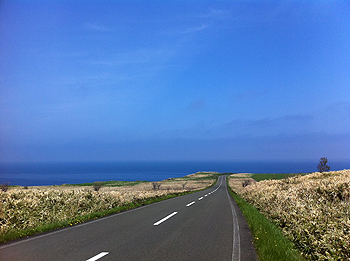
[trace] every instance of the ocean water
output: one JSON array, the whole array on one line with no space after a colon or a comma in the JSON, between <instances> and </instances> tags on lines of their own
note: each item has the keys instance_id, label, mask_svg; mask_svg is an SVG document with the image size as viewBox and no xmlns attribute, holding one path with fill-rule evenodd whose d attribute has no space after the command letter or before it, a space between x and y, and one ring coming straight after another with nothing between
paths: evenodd
<instances>
[{"instance_id":1,"label":"ocean water","mask_svg":"<svg viewBox=\"0 0 350 261\"><path fill-rule=\"evenodd\" d=\"M100 181L118 180L125 181L145 180L150 181L159 181L169 178L180 177L200 171L209 171L238 173L242 172L251 173L290 173L313 172L317 171L316 167L319 162L107 162L83 162L78 163L0 163L0 185L6 182L12 185L32 186L37 185L50 185L71 184ZM337 170L350 169L350 162L328 162L332 170Z\"/></svg>"}]
</instances>

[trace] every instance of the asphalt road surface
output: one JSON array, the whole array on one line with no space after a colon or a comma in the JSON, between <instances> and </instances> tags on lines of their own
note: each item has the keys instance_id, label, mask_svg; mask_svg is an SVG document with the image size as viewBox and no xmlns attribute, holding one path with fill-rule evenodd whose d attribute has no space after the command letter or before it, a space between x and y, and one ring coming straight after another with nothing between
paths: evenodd
<instances>
[{"instance_id":1,"label":"asphalt road surface","mask_svg":"<svg viewBox=\"0 0 350 261\"><path fill-rule=\"evenodd\" d=\"M238 207L227 191L225 176L221 176L216 185L207 190L163 201L113 215L78 225L6 244L0 246L0 261L51 260L86 260L90 261L125 260L215 260L223 261L228 260L240 260L244 261L257 260L256 254L249 229Z\"/></svg>"}]
</instances>

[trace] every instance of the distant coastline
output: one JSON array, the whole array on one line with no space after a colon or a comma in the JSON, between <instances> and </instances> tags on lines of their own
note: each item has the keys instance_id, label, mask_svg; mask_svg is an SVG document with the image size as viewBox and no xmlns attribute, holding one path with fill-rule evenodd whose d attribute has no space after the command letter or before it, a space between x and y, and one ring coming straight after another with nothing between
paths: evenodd
<instances>
[{"instance_id":1,"label":"distant coastline","mask_svg":"<svg viewBox=\"0 0 350 261\"><path fill-rule=\"evenodd\" d=\"M0 163L0 184L7 182L11 185L33 186L34 185L56 185L115 180L128 181L142 180L155 181L163 180L169 178L180 177L200 171L211 171L233 173L304 173L317 171L317 160L301 162L293 161L288 162L276 161L255 161L249 162L245 161L237 162L232 161L230 162L225 161L221 162L215 161L199 162L193 161L174 162L170 161L148 162L89 162L35 163ZM332 170L337 170L350 169L350 161L334 162L329 161Z\"/></svg>"}]
</instances>

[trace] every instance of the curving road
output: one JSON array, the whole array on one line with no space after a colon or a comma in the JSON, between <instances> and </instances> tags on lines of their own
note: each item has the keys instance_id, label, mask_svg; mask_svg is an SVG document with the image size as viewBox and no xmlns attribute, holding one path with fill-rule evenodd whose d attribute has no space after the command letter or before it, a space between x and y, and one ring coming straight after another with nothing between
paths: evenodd
<instances>
[{"instance_id":1,"label":"curving road","mask_svg":"<svg viewBox=\"0 0 350 261\"><path fill-rule=\"evenodd\" d=\"M29 260L86 260L90 261L125 260L208 260L237 260L248 261L257 259L249 228L236 204L228 193L226 185L226 176L221 176L216 185L207 190L167 200L81 224L73 227L63 229L7 244L0 246L0 260L4 261Z\"/></svg>"}]
</instances>

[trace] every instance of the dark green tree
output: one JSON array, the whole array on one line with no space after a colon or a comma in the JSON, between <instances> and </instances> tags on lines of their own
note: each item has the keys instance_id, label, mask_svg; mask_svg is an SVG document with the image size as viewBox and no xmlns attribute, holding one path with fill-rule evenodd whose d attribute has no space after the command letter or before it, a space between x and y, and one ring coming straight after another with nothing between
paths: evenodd
<instances>
[{"instance_id":1,"label":"dark green tree","mask_svg":"<svg viewBox=\"0 0 350 261\"><path fill-rule=\"evenodd\" d=\"M327 165L328 160L327 157L322 157L319 162L317 166L317 170L318 168L319 172L323 173L322 172L328 171L330 170L330 166Z\"/></svg>"}]
</instances>

